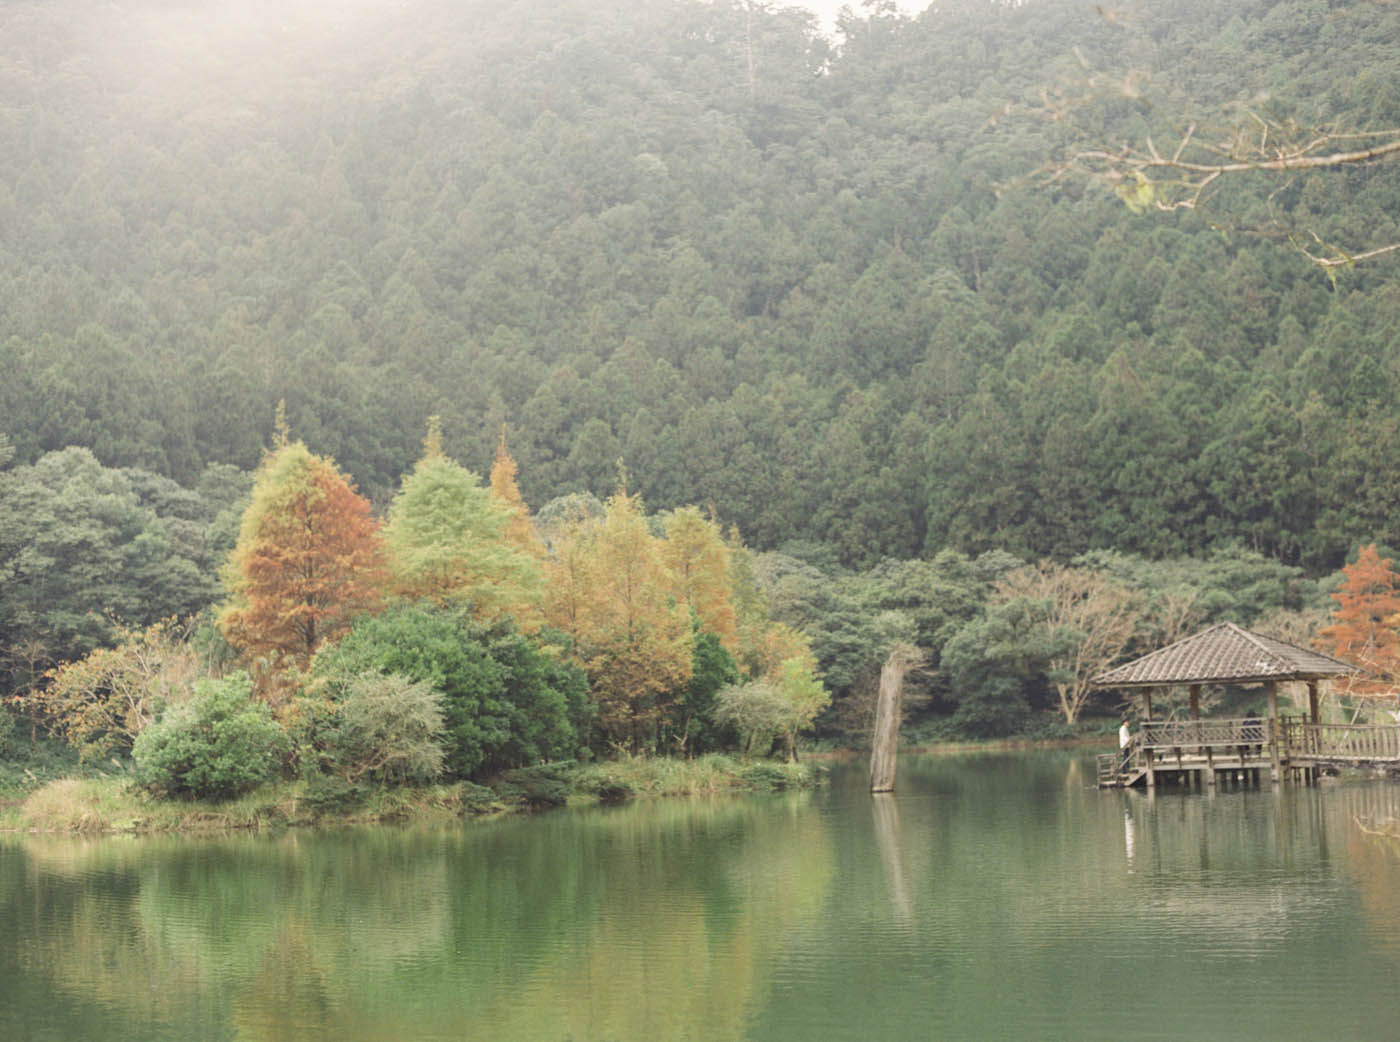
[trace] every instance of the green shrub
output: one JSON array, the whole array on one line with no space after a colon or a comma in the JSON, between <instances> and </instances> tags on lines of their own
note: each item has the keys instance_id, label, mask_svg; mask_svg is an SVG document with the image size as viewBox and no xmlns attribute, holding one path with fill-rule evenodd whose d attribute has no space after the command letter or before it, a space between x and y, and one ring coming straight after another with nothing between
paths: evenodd
<instances>
[{"instance_id":1,"label":"green shrub","mask_svg":"<svg viewBox=\"0 0 1400 1042\"><path fill-rule=\"evenodd\" d=\"M758 791L779 791L787 788L791 781L790 774L779 765L759 762L744 767L740 775L746 786Z\"/></svg>"},{"instance_id":2,"label":"green shrub","mask_svg":"<svg viewBox=\"0 0 1400 1042\"><path fill-rule=\"evenodd\" d=\"M328 682L337 701L349 679L370 672L401 675L415 682L426 682L442 695L446 773L452 778L479 778L531 763L575 755L593 714L584 674L574 666L554 659L507 623L486 628L472 621L465 611L422 605L403 605L357 622L345 639L317 654L312 672Z\"/></svg>"},{"instance_id":3,"label":"green shrub","mask_svg":"<svg viewBox=\"0 0 1400 1042\"><path fill-rule=\"evenodd\" d=\"M625 802L636 797L637 793L636 787L628 780L595 770L582 774L575 783L577 791L594 796L602 802L613 803Z\"/></svg>"},{"instance_id":4,"label":"green shrub","mask_svg":"<svg viewBox=\"0 0 1400 1042\"><path fill-rule=\"evenodd\" d=\"M359 806L364 802L365 792L361 787L335 775L318 775L308 781L301 799L302 806L316 816L339 814Z\"/></svg>"},{"instance_id":5,"label":"green shrub","mask_svg":"<svg viewBox=\"0 0 1400 1042\"><path fill-rule=\"evenodd\" d=\"M133 748L137 782L150 790L169 797L190 797L204 799L229 799L249 791L278 775L290 749L286 733L271 717L266 705L252 701L252 684L246 674L236 674L223 680L199 680L192 701L173 707L139 735Z\"/></svg>"},{"instance_id":6,"label":"green shrub","mask_svg":"<svg viewBox=\"0 0 1400 1042\"><path fill-rule=\"evenodd\" d=\"M471 782L460 782L462 803L466 810L474 814L486 814L501 811L504 807L498 795L493 789Z\"/></svg>"},{"instance_id":7,"label":"green shrub","mask_svg":"<svg viewBox=\"0 0 1400 1042\"><path fill-rule=\"evenodd\" d=\"M504 772L493 787L503 799L536 807L559 806L565 804L573 789L574 761L537 765Z\"/></svg>"},{"instance_id":8,"label":"green shrub","mask_svg":"<svg viewBox=\"0 0 1400 1042\"><path fill-rule=\"evenodd\" d=\"M330 767L349 781L365 778L386 784L424 783L439 777L444 765L442 696L426 681L415 682L398 674L383 674L371 671L350 679L341 689L341 698L329 707L318 735L321 754Z\"/></svg>"}]
</instances>

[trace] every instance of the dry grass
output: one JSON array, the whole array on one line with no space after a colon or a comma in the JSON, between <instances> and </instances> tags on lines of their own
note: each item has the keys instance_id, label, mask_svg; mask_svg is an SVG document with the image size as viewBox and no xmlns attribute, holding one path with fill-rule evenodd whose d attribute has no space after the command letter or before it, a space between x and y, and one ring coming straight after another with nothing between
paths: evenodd
<instances>
[{"instance_id":1,"label":"dry grass","mask_svg":"<svg viewBox=\"0 0 1400 1042\"><path fill-rule=\"evenodd\" d=\"M133 793L126 781L107 779L70 779L50 782L30 794L19 807L23 827L42 832L94 832L135 830L144 823L145 818L139 794Z\"/></svg>"}]
</instances>

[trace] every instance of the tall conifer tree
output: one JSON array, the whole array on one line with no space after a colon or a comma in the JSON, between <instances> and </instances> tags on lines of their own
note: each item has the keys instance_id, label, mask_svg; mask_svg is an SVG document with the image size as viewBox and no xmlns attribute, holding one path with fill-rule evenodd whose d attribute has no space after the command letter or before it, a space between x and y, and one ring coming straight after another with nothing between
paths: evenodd
<instances>
[{"instance_id":1,"label":"tall conifer tree","mask_svg":"<svg viewBox=\"0 0 1400 1042\"><path fill-rule=\"evenodd\" d=\"M510 615L527 631L539 627L544 575L539 560L512 543L507 534L511 512L483 487L479 477L442 453L440 430L434 416L425 443L425 453L401 487L390 508L385 535L398 594L410 598L468 605L474 617L487 623Z\"/></svg>"},{"instance_id":2,"label":"tall conifer tree","mask_svg":"<svg viewBox=\"0 0 1400 1042\"><path fill-rule=\"evenodd\" d=\"M730 554L719 527L704 517L697 507L680 508L667 516L665 524L666 538L662 552L674 579L677 600L687 604L702 632L714 633L729 652L736 653L738 645L736 613L731 596Z\"/></svg>"},{"instance_id":3,"label":"tall conifer tree","mask_svg":"<svg viewBox=\"0 0 1400 1042\"><path fill-rule=\"evenodd\" d=\"M1345 585L1331 597L1336 601L1331 625L1318 632L1318 643L1322 648L1360 667L1364 672L1353 677L1334 680L1339 689L1351 694L1370 696L1393 693L1400 680L1400 633L1397 629L1400 613L1400 574L1393 569L1391 559L1381 557L1374 543L1361 549L1355 562L1344 567Z\"/></svg>"},{"instance_id":4,"label":"tall conifer tree","mask_svg":"<svg viewBox=\"0 0 1400 1042\"><path fill-rule=\"evenodd\" d=\"M518 471L517 464L507 450L505 430L503 426L489 478L490 491L494 499L508 510L508 517L504 535L510 543L539 560L544 560L546 550L536 531L528 509L519 490L516 478Z\"/></svg>"},{"instance_id":5,"label":"tall conifer tree","mask_svg":"<svg viewBox=\"0 0 1400 1042\"><path fill-rule=\"evenodd\" d=\"M639 753L654 745L658 726L669 704L668 698L688 681L692 665L693 637L686 608L673 597L674 579L666 565L660 540L650 533L638 496L628 494L622 482L599 522L575 524L560 540L551 570L549 621L572 634L575 652L587 672L599 711L599 723L613 742Z\"/></svg>"},{"instance_id":6,"label":"tall conifer tree","mask_svg":"<svg viewBox=\"0 0 1400 1042\"><path fill-rule=\"evenodd\" d=\"M278 447L264 459L255 479L251 502L243 516L238 542L223 574L229 598L218 620L229 643L247 658L258 680L260 694L274 701L286 695L286 671L303 672L320 645L346 632L354 618L380 609L385 578L378 527L370 512L370 507L329 459L313 455L302 442L288 442L281 433Z\"/></svg>"}]
</instances>

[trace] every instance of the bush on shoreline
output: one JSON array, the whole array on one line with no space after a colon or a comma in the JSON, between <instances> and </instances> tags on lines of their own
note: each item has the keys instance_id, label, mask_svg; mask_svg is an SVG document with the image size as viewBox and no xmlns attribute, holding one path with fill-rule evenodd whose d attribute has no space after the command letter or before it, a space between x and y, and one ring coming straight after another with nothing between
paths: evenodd
<instances>
[{"instance_id":1,"label":"bush on shoreline","mask_svg":"<svg viewBox=\"0 0 1400 1042\"><path fill-rule=\"evenodd\" d=\"M643 798L755 793L815 787L824 782L824 770L815 764L738 760L716 753L693 760L632 758L580 767L570 761L507 771L488 786L465 781L448 784L390 787L354 785L323 777L267 783L237 798L222 801L162 799L124 776L57 779L35 790L21 803L0 809L0 829L45 832L116 833L192 832L357 824L448 823L465 819L541 810L574 802L618 802L636 797Z\"/></svg>"}]
</instances>

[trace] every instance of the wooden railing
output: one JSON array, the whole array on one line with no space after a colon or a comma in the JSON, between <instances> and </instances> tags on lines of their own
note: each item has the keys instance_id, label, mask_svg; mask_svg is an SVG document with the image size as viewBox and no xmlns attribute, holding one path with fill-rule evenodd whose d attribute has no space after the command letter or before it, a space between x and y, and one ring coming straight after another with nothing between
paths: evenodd
<instances>
[{"instance_id":1,"label":"wooden railing","mask_svg":"<svg viewBox=\"0 0 1400 1042\"><path fill-rule=\"evenodd\" d=\"M1268 721L1263 718L1252 718L1165 721L1145 721L1140 724L1139 733L1135 737L1135 745L1148 749L1178 749L1231 748L1266 744L1268 740Z\"/></svg>"},{"instance_id":2,"label":"wooden railing","mask_svg":"<svg viewBox=\"0 0 1400 1042\"><path fill-rule=\"evenodd\" d=\"M1097 783L1100 788L1110 787L1115 784L1119 775L1121 756L1117 753L1101 754L1096 756L1097 776Z\"/></svg>"},{"instance_id":3,"label":"wooden railing","mask_svg":"<svg viewBox=\"0 0 1400 1042\"><path fill-rule=\"evenodd\" d=\"M1297 718L1288 718L1281 723L1285 747L1291 757L1299 756L1343 760L1368 761L1400 761L1400 725L1370 725L1312 724Z\"/></svg>"},{"instance_id":4,"label":"wooden railing","mask_svg":"<svg viewBox=\"0 0 1400 1042\"><path fill-rule=\"evenodd\" d=\"M1236 719L1141 721L1129 752L1127 772L1180 769L1188 756L1204 757L1206 766L1212 763L1228 769L1238 755L1239 766L1254 766L1274 755L1270 748L1271 727L1268 718L1251 717ZM1282 763L1330 760L1374 765L1389 764L1400 766L1400 724L1372 725L1312 724L1301 717L1280 717L1278 758ZM1119 784L1123 769L1122 752L1098 755L1097 760L1098 781L1102 788Z\"/></svg>"}]
</instances>

